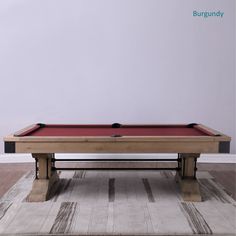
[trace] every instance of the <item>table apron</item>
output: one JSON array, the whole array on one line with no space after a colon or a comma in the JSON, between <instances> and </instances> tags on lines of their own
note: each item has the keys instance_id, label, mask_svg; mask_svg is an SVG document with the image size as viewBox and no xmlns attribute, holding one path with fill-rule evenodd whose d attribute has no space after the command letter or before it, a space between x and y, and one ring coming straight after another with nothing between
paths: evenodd
<instances>
[{"instance_id":1,"label":"table apron","mask_svg":"<svg viewBox=\"0 0 236 236\"><path fill-rule=\"evenodd\" d=\"M148 142L15 142L15 153L219 153L219 142L213 141L193 141L195 142L187 141L181 141L159 142Z\"/></svg>"}]
</instances>

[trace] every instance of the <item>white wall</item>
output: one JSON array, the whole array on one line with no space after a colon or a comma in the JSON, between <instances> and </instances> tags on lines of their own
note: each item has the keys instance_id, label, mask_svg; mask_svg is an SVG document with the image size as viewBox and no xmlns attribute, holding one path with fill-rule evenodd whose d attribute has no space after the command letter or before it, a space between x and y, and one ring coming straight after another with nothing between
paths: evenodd
<instances>
[{"instance_id":1,"label":"white wall","mask_svg":"<svg viewBox=\"0 0 236 236\"><path fill-rule=\"evenodd\" d=\"M231 151L235 154L236 125L235 44L235 0L82 0L33 0L0 0L0 138L34 122L57 123L111 123L116 122L127 123L172 123L193 122L202 123L219 130L233 137ZM224 18L201 18L192 16L193 10L224 11ZM1 142L0 152L4 150Z\"/></svg>"}]
</instances>

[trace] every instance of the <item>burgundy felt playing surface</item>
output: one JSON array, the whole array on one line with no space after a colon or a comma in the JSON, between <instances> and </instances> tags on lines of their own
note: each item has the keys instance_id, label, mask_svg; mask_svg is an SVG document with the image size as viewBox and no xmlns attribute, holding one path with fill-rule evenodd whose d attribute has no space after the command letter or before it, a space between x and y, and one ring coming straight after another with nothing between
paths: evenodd
<instances>
[{"instance_id":1,"label":"burgundy felt playing surface","mask_svg":"<svg viewBox=\"0 0 236 236\"><path fill-rule=\"evenodd\" d=\"M114 135L129 136L207 136L212 135L194 127L190 128L185 125L169 125L171 126L165 125L166 126L160 125L161 126L155 125L145 126L139 125L129 126L127 125L120 128L112 128L111 125L47 125L44 127L39 127L32 131L27 133L20 136L110 136Z\"/></svg>"}]
</instances>

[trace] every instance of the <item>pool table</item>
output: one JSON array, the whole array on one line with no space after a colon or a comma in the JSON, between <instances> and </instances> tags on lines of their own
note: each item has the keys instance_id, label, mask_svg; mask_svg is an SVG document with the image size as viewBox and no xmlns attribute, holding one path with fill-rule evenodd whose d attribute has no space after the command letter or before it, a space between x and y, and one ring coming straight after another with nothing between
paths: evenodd
<instances>
[{"instance_id":1,"label":"pool table","mask_svg":"<svg viewBox=\"0 0 236 236\"><path fill-rule=\"evenodd\" d=\"M28 201L46 201L49 197L52 186L59 178L57 172L58 170L77 169L81 168L57 168L55 163L60 160L55 158L55 153L177 153L179 158L173 159L109 159L93 159L89 161L100 161L120 161L124 162L129 161L145 161L149 162L168 161L176 161L176 168L148 168L149 170L168 169L172 169L176 170L176 180L179 184L182 196L185 201L202 201L198 182L196 177L197 165L196 167L197 159L201 153L229 153L230 149L230 137L224 134L200 124L193 123L189 124L120 124L118 123L108 124L46 124L38 123L25 128L4 138L5 148L5 153L31 153L35 161L35 165L36 177L33 184L32 189L28 197ZM68 158L63 161L83 161L83 159L74 160ZM132 169L136 170L147 168L122 168L128 170ZM111 169L105 167L99 169ZM111 168L114 170L119 168ZM82 168L86 169L92 168Z\"/></svg>"}]
</instances>

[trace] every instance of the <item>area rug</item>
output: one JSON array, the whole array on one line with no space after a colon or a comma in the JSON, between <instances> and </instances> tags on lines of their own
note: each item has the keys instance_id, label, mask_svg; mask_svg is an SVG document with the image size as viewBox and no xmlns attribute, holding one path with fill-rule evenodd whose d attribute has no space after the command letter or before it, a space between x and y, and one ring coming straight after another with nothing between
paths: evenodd
<instances>
[{"instance_id":1,"label":"area rug","mask_svg":"<svg viewBox=\"0 0 236 236\"><path fill-rule=\"evenodd\" d=\"M26 200L34 178L34 173L30 172L25 175L0 199L0 235L122 235L236 235L236 203L224 190L222 186L218 184L210 174L206 172L198 172L198 178L200 183L201 191L204 201L202 202L184 202L181 197L178 186L175 181L174 176L174 172L168 171L64 171L60 173L60 181L54 186L55 190L55 195L48 201L41 203L31 203Z\"/></svg>"}]
</instances>

